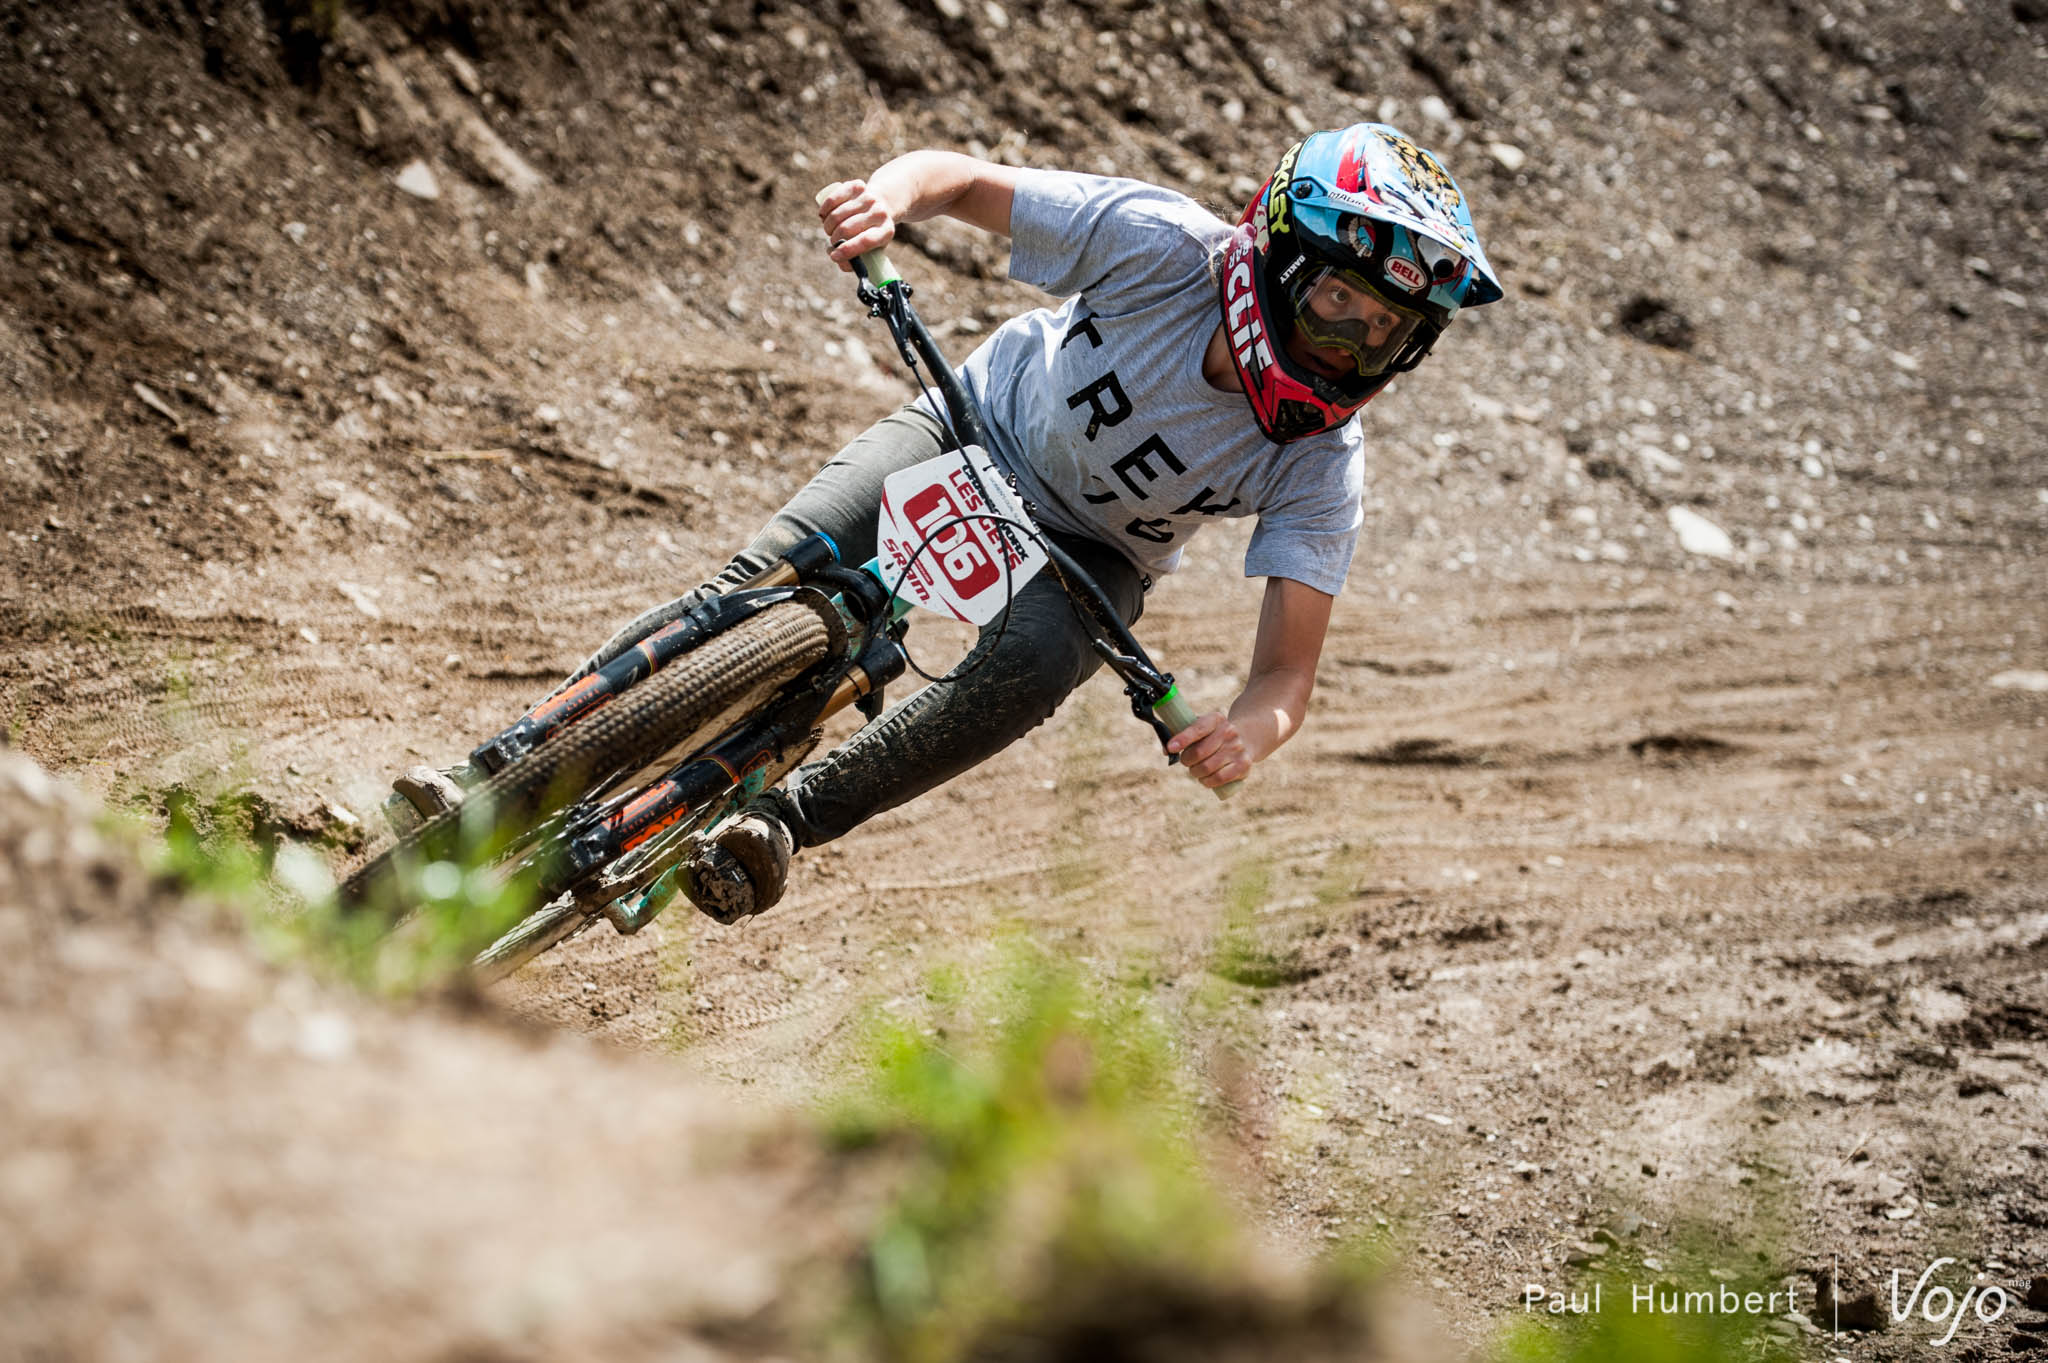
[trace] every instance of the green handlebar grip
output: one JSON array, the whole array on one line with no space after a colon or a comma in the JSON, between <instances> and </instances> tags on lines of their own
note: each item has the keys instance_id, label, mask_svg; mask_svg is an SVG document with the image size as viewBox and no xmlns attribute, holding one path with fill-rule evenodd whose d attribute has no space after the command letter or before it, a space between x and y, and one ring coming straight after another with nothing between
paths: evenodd
<instances>
[{"instance_id":1,"label":"green handlebar grip","mask_svg":"<svg viewBox=\"0 0 2048 1363\"><path fill-rule=\"evenodd\" d=\"M879 248L857 257L857 262L864 271L869 283L878 288L902 278L888 258L884 249Z\"/></svg>"},{"instance_id":2,"label":"green handlebar grip","mask_svg":"<svg viewBox=\"0 0 2048 1363\"><path fill-rule=\"evenodd\" d=\"M879 248L856 257L856 262L870 284L877 288L901 279L883 249ZM820 189L814 197L815 202L822 204L826 194L826 189Z\"/></svg>"},{"instance_id":3,"label":"green handlebar grip","mask_svg":"<svg viewBox=\"0 0 2048 1363\"><path fill-rule=\"evenodd\" d=\"M1181 732L1198 716L1178 688L1174 685L1162 699L1154 704L1153 709L1158 718L1175 734ZM1213 788L1218 799L1230 799L1243 783L1241 779Z\"/></svg>"}]
</instances>

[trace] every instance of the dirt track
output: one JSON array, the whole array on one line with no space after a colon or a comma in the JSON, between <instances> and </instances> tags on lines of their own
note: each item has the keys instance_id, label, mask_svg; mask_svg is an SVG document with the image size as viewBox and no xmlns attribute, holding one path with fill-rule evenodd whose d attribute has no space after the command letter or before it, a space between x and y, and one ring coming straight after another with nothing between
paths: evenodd
<instances>
[{"instance_id":1,"label":"dirt track","mask_svg":"<svg viewBox=\"0 0 2048 1363\"><path fill-rule=\"evenodd\" d=\"M1858 1290L1951 1253L2008 1286L2048 1267L2048 846L2047 369L2048 39L2037 5L1575 11L1551 5L1262 10L1056 5L1031 15L863 4L714 6L704 24L621 3L575 15L408 5L344 25L316 70L250 8L35 8L0 25L0 222L1 529L0 720L29 755L119 800L181 782L247 781L301 833L325 830L406 762L455 754L550 684L625 615L703 574L826 452L902 395L878 337L811 239L815 185L927 142L1168 181L1229 212L1294 127L1383 114L1441 149L1467 186L1513 301L1461 322L1426 368L1374 405L1367 533L1328 646L1310 727L1227 809L1164 770L1106 682L987 768L802 862L788 903L737 933L673 915L634 940L590 933L503 988L514 1013L692 1060L729 1084L801 1098L829 1073L859 1005L915 995L933 962L986 959L997 924L1150 977L1235 1042L1215 1095L1246 1158L1252 1206L1291 1245L1393 1224L1455 1328L1474 1340L1600 1227L1655 1258L1694 1220L1764 1243L1806 1297L1832 1260ZM1149 603L1141 634L1203 699L1230 695L1258 599L1229 530L1205 536ZM902 253L927 318L967 320L955 348L1032 298L968 232L928 228ZM1931 1329L1911 1327L1831 1343L1853 1358L1923 1357ZM1684 552L1666 515L1687 506L1732 534L1726 560ZM1257 958L1259 986L1218 981L1219 937ZM1968 1335L1979 1359L2024 1349L2010 1317ZM437 200L395 187L416 157L433 170Z\"/></svg>"}]
</instances>

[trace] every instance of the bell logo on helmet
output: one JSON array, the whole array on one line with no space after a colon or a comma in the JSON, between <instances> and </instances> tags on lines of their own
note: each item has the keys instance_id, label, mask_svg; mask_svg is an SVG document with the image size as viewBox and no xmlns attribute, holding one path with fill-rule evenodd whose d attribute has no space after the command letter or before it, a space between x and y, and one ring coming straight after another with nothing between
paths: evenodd
<instances>
[{"instance_id":1,"label":"bell logo on helmet","mask_svg":"<svg viewBox=\"0 0 2048 1363\"><path fill-rule=\"evenodd\" d=\"M1385 276L1392 282L1410 293L1419 292L1429 285L1429 280L1420 267L1413 261L1404 256L1393 256L1388 259L1384 267Z\"/></svg>"},{"instance_id":2,"label":"bell logo on helmet","mask_svg":"<svg viewBox=\"0 0 2048 1363\"><path fill-rule=\"evenodd\" d=\"M1255 374L1274 364L1274 357L1257 310L1251 264L1241 260L1229 271L1226 282L1226 314L1229 327L1229 340L1237 365Z\"/></svg>"}]
</instances>

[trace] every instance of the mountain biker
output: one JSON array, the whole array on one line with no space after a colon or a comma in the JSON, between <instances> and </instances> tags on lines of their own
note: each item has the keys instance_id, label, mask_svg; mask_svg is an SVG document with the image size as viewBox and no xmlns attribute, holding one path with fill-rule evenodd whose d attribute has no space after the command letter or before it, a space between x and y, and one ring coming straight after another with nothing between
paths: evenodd
<instances>
[{"instance_id":1,"label":"mountain biker","mask_svg":"<svg viewBox=\"0 0 2048 1363\"><path fill-rule=\"evenodd\" d=\"M1267 581L1246 684L1228 710L1201 715L1169 743L1191 775L1211 788L1243 777L1301 726L1334 599L1343 585L1362 517L1363 436L1354 414L1395 375L1419 363L1456 311L1501 297L1459 189L1436 158L1387 125L1365 124L1312 135L1287 151L1234 230L1182 195L1140 182L1006 167L943 151L916 151L822 193L819 216L839 267L892 241L897 225L943 214L1012 239L1011 275L1068 300L1006 322L960 368L988 423L994 461L1015 481L1040 525L1081 561L1130 624L1153 574L1173 571L1187 539L1208 517L1258 515L1244 570ZM1021 590L999 643L993 625L982 634L983 665L959 683L927 687L754 803L707 844L692 864L690 898L722 921L765 909L781 896L792 851L826 841L968 769L1036 726L1099 664L1056 582L1042 575ZM825 530L854 563L871 554L881 479L940 452L940 428L929 407L915 404L860 435L778 514L721 578L737 582L810 530Z\"/></svg>"},{"instance_id":2,"label":"mountain biker","mask_svg":"<svg viewBox=\"0 0 2048 1363\"><path fill-rule=\"evenodd\" d=\"M1396 375L1418 364L1457 311L1502 297L1459 188L1435 157L1386 124L1363 124L1311 135L1287 150L1234 229L1180 193L1132 180L1014 168L934 149L912 152L819 195L820 220L839 268L893 240L897 225L945 215L1011 239L1011 275L1067 300L1005 322L960 368L985 417L995 463L1012 478L1040 526L1090 573L1128 624L1136 620L1153 576L1173 571L1189 536L1210 518L1257 515L1244 572L1267 580L1245 686L1227 710L1200 715L1168 744L1192 776L1211 788L1242 778L1301 726L1335 597L1344 583L1362 519L1363 437L1355 414ZM793 851L825 842L982 762L1040 723L1100 664L1061 587L1044 573L1018 591L1005 628L985 628L960 682L927 686L748 806L693 854L685 891L702 910L726 923L770 907L782 895ZM942 452L941 423L921 401L880 420L830 461L702 591L718 591L751 577L808 532L824 531L852 564L872 556L882 479ZM694 603L697 593L642 615L584 665L591 671Z\"/></svg>"}]
</instances>

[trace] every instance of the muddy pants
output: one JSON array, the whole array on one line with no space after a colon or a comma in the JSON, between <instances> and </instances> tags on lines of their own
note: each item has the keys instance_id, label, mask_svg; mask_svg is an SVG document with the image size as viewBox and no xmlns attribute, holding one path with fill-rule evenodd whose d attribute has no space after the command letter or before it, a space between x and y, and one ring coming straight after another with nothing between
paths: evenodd
<instances>
[{"instance_id":1,"label":"muddy pants","mask_svg":"<svg viewBox=\"0 0 2048 1363\"><path fill-rule=\"evenodd\" d=\"M821 844L937 786L995 754L1045 720L1100 664L1064 592L1049 570L1022 587L1009 609L1006 629L1001 618L987 627L961 667L975 669L957 683L931 684L893 706L826 757L797 769L774 799L801 848ZM875 523L885 477L941 453L941 427L931 415L915 407L900 410L870 427L823 467L719 574L696 592L648 612L614 637L583 669L598 667L695 603L704 593L727 590L753 576L808 533L823 532L839 547L843 562L857 567L876 553ZM1093 578L1128 625L1142 611L1144 583L1137 569L1115 549L1094 540L1046 531Z\"/></svg>"}]
</instances>

